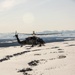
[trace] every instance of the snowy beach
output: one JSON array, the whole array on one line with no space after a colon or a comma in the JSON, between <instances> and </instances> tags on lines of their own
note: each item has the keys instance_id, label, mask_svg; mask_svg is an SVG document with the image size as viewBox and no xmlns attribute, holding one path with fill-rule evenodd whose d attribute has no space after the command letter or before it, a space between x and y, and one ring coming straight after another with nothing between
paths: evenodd
<instances>
[{"instance_id":1,"label":"snowy beach","mask_svg":"<svg viewBox=\"0 0 75 75\"><path fill-rule=\"evenodd\" d=\"M75 75L75 49L74 51L75 47L75 41L65 41L61 42L56 42L44 44L46 45L41 47L34 46L36 47L31 48L27 46L20 47L20 46L3 48L0 48L0 75Z\"/></svg>"}]
</instances>

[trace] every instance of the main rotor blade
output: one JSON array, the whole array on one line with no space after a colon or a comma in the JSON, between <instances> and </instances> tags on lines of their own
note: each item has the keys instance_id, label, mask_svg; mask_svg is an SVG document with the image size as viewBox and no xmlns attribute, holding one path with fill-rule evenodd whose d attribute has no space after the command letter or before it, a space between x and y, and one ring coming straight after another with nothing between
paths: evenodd
<instances>
[{"instance_id":1,"label":"main rotor blade","mask_svg":"<svg viewBox=\"0 0 75 75\"><path fill-rule=\"evenodd\" d=\"M63 33L46 33L44 34L45 33L40 34L42 33L37 34L39 33L34 34L36 35L52 35L61 34ZM33 34L29 34L23 33L21 34L28 35L33 35Z\"/></svg>"},{"instance_id":2,"label":"main rotor blade","mask_svg":"<svg viewBox=\"0 0 75 75\"><path fill-rule=\"evenodd\" d=\"M34 34L30 34L22 33L25 35L32 35Z\"/></svg>"},{"instance_id":3,"label":"main rotor blade","mask_svg":"<svg viewBox=\"0 0 75 75\"><path fill-rule=\"evenodd\" d=\"M60 33L47 33L43 34L35 34L38 35L51 35L62 34Z\"/></svg>"}]
</instances>

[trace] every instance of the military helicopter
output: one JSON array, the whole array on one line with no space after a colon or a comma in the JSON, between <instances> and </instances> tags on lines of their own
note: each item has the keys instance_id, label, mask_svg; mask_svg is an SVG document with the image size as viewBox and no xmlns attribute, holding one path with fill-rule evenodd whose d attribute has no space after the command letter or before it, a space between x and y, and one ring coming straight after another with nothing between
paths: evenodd
<instances>
[{"instance_id":1,"label":"military helicopter","mask_svg":"<svg viewBox=\"0 0 75 75\"><path fill-rule=\"evenodd\" d=\"M32 34L24 34L27 35L33 35L31 36L26 38L25 40L21 41L20 40L18 36L18 33L16 31L15 36L16 38L18 43L22 46L21 47L24 45L31 45L31 47L33 47L37 45L41 46L45 46L45 42L42 38L35 36L38 35L49 35L58 34L60 33L56 33L44 34L36 34L34 30Z\"/></svg>"}]
</instances>

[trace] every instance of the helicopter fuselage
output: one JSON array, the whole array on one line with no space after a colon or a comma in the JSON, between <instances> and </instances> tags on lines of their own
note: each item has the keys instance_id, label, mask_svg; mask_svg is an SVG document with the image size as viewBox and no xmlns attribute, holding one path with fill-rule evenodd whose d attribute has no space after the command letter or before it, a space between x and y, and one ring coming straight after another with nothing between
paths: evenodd
<instances>
[{"instance_id":1,"label":"helicopter fuselage","mask_svg":"<svg viewBox=\"0 0 75 75\"><path fill-rule=\"evenodd\" d=\"M44 43L43 39L40 38L35 36L29 37L28 36L25 40L21 41L20 40L17 34L14 36L16 37L18 42L21 46L26 45L32 45L33 48L34 45L38 45L41 46L45 44L45 41Z\"/></svg>"},{"instance_id":2,"label":"helicopter fuselage","mask_svg":"<svg viewBox=\"0 0 75 75\"><path fill-rule=\"evenodd\" d=\"M28 44L34 46L35 45L39 45L40 46L45 44L45 42L43 41L44 40L38 37L32 36L33 37L29 37L25 39L27 45Z\"/></svg>"}]
</instances>

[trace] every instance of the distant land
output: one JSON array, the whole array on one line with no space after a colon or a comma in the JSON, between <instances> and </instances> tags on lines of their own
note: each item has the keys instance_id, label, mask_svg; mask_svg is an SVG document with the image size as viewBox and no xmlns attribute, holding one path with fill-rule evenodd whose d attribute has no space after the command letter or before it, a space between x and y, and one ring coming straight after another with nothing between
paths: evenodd
<instances>
[{"instance_id":1,"label":"distant land","mask_svg":"<svg viewBox=\"0 0 75 75\"><path fill-rule=\"evenodd\" d=\"M36 34L39 33L44 33L42 34L51 33L62 33L63 35L67 34L65 35L72 35L73 33L73 38L75 34L75 30L67 30L63 31L65 30L60 31L54 30L56 31L52 31L46 30L47 31L37 32L35 30ZM15 32L11 32L13 33L0 33L0 39L14 39ZM25 38L26 34L25 36L26 31L25 33L18 33L20 37L21 38ZM55 36L54 34L53 36ZM31 33L32 33L32 32L31 31ZM56 36L57 36L57 35L56 34Z\"/></svg>"}]
</instances>

